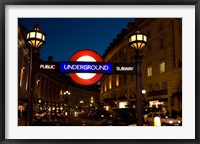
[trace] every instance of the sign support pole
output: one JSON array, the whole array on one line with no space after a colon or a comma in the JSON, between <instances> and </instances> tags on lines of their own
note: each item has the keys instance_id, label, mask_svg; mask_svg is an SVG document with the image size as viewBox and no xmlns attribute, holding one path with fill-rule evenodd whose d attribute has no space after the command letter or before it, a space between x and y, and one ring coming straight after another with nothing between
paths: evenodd
<instances>
[{"instance_id":1,"label":"sign support pole","mask_svg":"<svg viewBox=\"0 0 200 144\"><path fill-rule=\"evenodd\" d=\"M141 51L136 49L135 51L136 55L135 54L136 68L136 87L137 91L136 100L136 104L137 120L137 126L143 126L143 103L142 88L141 72L141 67L143 55L141 55Z\"/></svg>"}]
</instances>

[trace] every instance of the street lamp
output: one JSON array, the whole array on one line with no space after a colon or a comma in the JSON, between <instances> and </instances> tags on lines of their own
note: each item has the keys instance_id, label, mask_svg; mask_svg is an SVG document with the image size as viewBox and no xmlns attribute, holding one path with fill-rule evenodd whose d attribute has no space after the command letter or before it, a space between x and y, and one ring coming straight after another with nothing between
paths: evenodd
<instances>
[{"instance_id":1,"label":"street lamp","mask_svg":"<svg viewBox=\"0 0 200 144\"><path fill-rule=\"evenodd\" d=\"M143 96L144 95L146 94L146 90L143 89L142 92Z\"/></svg>"},{"instance_id":2,"label":"street lamp","mask_svg":"<svg viewBox=\"0 0 200 144\"><path fill-rule=\"evenodd\" d=\"M39 25L36 23L33 30L32 30L27 33L27 37L26 39L27 41L30 45L31 46L30 51L30 59L29 80L29 90L28 107L28 114L26 126L27 125L29 126L32 125L33 111L34 93L35 79L35 75L37 71L37 67L39 62L40 51L40 47L44 44L45 44L45 34L41 32L40 31Z\"/></svg>"},{"instance_id":3,"label":"street lamp","mask_svg":"<svg viewBox=\"0 0 200 144\"><path fill-rule=\"evenodd\" d=\"M142 91L141 74L141 66L143 55L141 53L142 48L144 48L146 46L147 42L147 36L144 34L140 33L140 32L137 26L137 29L135 33L129 37L129 43L131 47L135 49L135 57L134 55L136 66L136 86L137 90L136 101L137 122L137 126L142 126L143 124L143 100Z\"/></svg>"}]
</instances>

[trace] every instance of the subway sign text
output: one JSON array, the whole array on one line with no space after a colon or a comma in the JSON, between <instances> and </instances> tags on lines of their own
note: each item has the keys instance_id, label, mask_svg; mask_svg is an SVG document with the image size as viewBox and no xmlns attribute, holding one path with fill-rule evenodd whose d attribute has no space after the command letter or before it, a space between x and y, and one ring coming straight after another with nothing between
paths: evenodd
<instances>
[{"instance_id":1,"label":"subway sign text","mask_svg":"<svg viewBox=\"0 0 200 144\"><path fill-rule=\"evenodd\" d=\"M53 72L72 73L94 73L113 74L128 74L132 75L135 74L136 70L135 68L135 64L125 64L121 63L119 64L115 63L103 62L72 62L69 61L65 62L43 62L39 64L39 72Z\"/></svg>"},{"instance_id":2,"label":"subway sign text","mask_svg":"<svg viewBox=\"0 0 200 144\"><path fill-rule=\"evenodd\" d=\"M60 63L60 72L73 73L112 73L112 65L111 63L95 62L64 62Z\"/></svg>"}]
</instances>

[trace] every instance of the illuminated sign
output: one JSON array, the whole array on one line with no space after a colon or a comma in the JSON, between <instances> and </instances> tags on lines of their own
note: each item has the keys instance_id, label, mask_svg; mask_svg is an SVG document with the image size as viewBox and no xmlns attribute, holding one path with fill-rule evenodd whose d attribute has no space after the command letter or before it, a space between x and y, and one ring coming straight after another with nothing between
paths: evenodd
<instances>
[{"instance_id":1,"label":"illuminated sign","mask_svg":"<svg viewBox=\"0 0 200 144\"><path fill-rule=\"evenodd\" d=\"M59 72L59 63L57 62L40 62L40 63L37 68L37 71L40 72L47 72L45 73L52 72Z\"/></svg>"},{"instance_id":2,"label":"illuminated sign","mask_svg":"<svg viewBox=\"0 0 200 144\"><path fill-rule=\"evenodd\" d=\"M42 62L39 64L38 71L41 72L53 72L51 71L66 73L85 73L89 74L93 73L102 74L102 73L107 74L128 74L132 75L136 73L135 64L130 64L124 63L126 64L120 63L121 64L116 63L100 62L73 62L70 61L66 62Z\"/></svg>"},{"instance_id":3,"label":"illuminated sign","mask_svg":"<svg viewBox=\"0 0 200 144\"><path fill-rule=\"evenodd\" d=\"M44 64L40 64L40 69L55 69L55 65Z\"/></svg>"},{"instance_id":4,"label":"illuminated sign","mask_svg":"<svg viewBox=\"0 0 200 144\"><path fill-rule=\"evenodd\" d=\"M65 73L69 73L69 75L72 79L75 82L82 85L89 85L97 83L99 81L103 74L127 74L131 75L136 74L136 71L135 64L131 63L129 64L125 63L120 63L114 64L116 63L103 62L102 58L95 51L89 50L82 50L77 52L73 55L72 56L69 61L65 62L41 62L39 63L37 71L40 72L47 72L45 73L54 72L58 73L60 72Z\"/></svg>"},{"instance_id":5,"label":"illuminated sign","mask_svg":"<svg viewBox=\"0 0 200 144\"><path fill-rule=\"evenodd\" d=\"M113 64L113 73L118 74L131 74L132 75L136 73L136 67L134 63L126 64L128 63L121 63L119 64Z\"/></svg>"},{"instance_id":6,"label":"illuminated sign","mask_svg":"<svg viewBox=\"0 0 200 144\"><path fill-rule=\"evenodd\" d=\"M80 73L80 72L78 73L69 73L69 76L77 83L83 85L89 85L97 83L99 81L103 74L101 73L84 73L86 72ZM94 51L90 50L81 50L72 55L72 57L70 59L71 62L103 62L103 61L100 55Z\"/></svg>"},{"instance_id":7,"label":"illuminated sign","mask_svg":"<svg viewBox=\"0 0 200 144\"><path fill-rule=\"evenodd\" d=\"M90 62L61 62L60 65L60 72L75 73L112 73L112 64L110 63L106 63Z\"/></svg>"},{"instance_id":8,"label":"illuminated sign","mask_svg":"<svg viewBox=\"0 0 200 144\"><path fill-rule=\"evenodd\" d=\"M116 67L116 71L133 71L134 67L127 67L121 66L123 67Z\"/></svg>"}]
</instances>

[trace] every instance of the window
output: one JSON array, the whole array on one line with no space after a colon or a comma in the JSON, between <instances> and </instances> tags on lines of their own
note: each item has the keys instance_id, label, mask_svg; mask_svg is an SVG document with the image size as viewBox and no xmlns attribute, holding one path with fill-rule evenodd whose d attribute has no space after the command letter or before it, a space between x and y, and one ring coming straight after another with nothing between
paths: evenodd
<instances>
[{"instance_id":1,"label":"window","mask_svg":"<svg viewBox=\"0 0 200 144\"><path fill-rule=\"evenodd\" d=\"M40 80L39 78L36 82L36 86L39 86Z\"/></svg>"},{"instance_id":2,"label":"window","mask_svg":"<svg viewBox=\"0 0 200 144\"><path fill-rule=\"evenodd\" d=\"M172 97L170 98L171 106L174 106L174 97Z\"/></svg>"},{"instance_id":3,"label":"window","mask_svg":"<svg viewBox=\"0 0 200 144\"><path fill-rule=\"evenodd\" d=\"M125 47L124 49L124 53L125 55L127 51Z\"/></svg>"},{"instance_id":4,"label":"window","mask_svg":"<svg viewBox=\"0 0 200 144\"><path fill-rule=\"evenodd\" d=\"M149 84L149 91L152 91L153 89L153 84Z\"/></svg>"},{"instance_id":5,"label":"window","mask_svg":"<svg viewBox=\"0 0 200 144\"><path fill-rule=\"evenodd\" d=\"M159 25L159 30L160 32L163 28L163 26L161 22Z\"/></svg>"},{"instance_id":6,"label":"window","mask_svg":"<svg viewBox=\"0 0 200 144\"><path fill-rule=\"evenodd\" d=\"M104 88L105 93L107 90L107 86L105 81Z\"/></svg>"},{"instance_id":7,"label":"window","mask_svg":"<svg viewBox=\"0 0 200 144\"><path fill-rule=\"evenodd\" d=\"M160 39L160 49L163 49L164 47L163 43L163 39Z\"/></svg>"},{"instance_id":8,"label":"window","mask_svg":"<svg viewBox=\"0 0 200 144\"><path fill-rule=\"evenodd\" d=\"M111 76L108 83L109 89L112 89L112 78Z\"/></svg>"},{"instance_id":9,"label":"window","mask_svg":"<svg viewBox=\"0 0 200 144\"><path fill-rule=\"evenodd\" d=\"M159 90L160 88L158 83L156 83L155 86L155 90Z\"/></svg>"},{"instance_id":10,"label":"window","mask_svg":"<svg viewBox=\"0 0 200 144\"><path fill-rule=\"evenodd\" d=\"M118 57L121 57L122 53L121 55L121 50L119 50L118 55Z\"/></svg>"},{"instance_id":11,"label":"window","mask_svg":"<svg viewBox=\"0 0 200 144\"><path fill-rule=\"evenodd\" d=\"M161 73L165 72L165 63L164 59L161 59L160 62L160 73Z\"/></svg>"},{"instance_id":12,"label":"window","mask_svg":"<svg viewBox=\"0 0 200 144\"><path fill-rule=\"evenodd\" d=\"M147 75L148 77L152 76L152 68L151 64L149 64L147 70Z\"/></svg>"},{"instance_id":13,"label":"window","mask_svg":"<svg viewBox=\"0 0 200 144\"><path fill-rule=\"evenodd\" d=\"M178 68L182 68L182 61L180 59L178 62Z\"/></svg>"},{"instance_id":14,"label":"window","mask_svg":"<svg viewBox=\"0 0 200 144\"><path fill-rule=\"evenodd\" d=\"M148 46L147 50L148 48L148 56L151 56L152 52L151 46Z\"/></svg>"},{"instance_id":15,"label":"window","mask_svg":"<svg viewBox=\"0 0 200 144\"><path fill-rule=\"evenodd\" d=\"M167 89L167 81L163 81L162 84L162 89Z\"/></svg>"},{"instance_id":16,"label":"window","mask_svg":"<svg viewBox=\"0 0 200 144\"><path fill-rule=\"evenodd\" d=\"M117 74L116 79L116 86L119 86L119 76Z\"/></svg>"},{"instance_id":17,"label":"window","mask_svg":"<svg viewBox=\"0 0 200 144\"><path fill-rule=\"evenodd\" d=\"M101 93L103 93L103 85L101 85Z\"/></svg>"},{"instance_id":18,"label":"window","mask_svg":"<svg viewBox=\"0 0 200 144\"><path fill-rule=\"evenodd\" d=\"M23 79L24 75L24 71L25 67L22 67L20 73L20 87L22 87Z\"/></svg>"},{"instance_id":19,"label":"window","mask_svg":"<svg viewBox=\"0 0 200 144\"><path fill-rule=\"evenodd\" d=\"M127 80L127 78L125 74L123 77L123 84L126 84Z\"/></svg>"}]
</instances>

